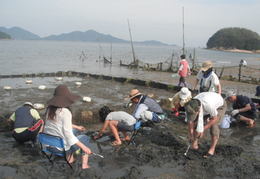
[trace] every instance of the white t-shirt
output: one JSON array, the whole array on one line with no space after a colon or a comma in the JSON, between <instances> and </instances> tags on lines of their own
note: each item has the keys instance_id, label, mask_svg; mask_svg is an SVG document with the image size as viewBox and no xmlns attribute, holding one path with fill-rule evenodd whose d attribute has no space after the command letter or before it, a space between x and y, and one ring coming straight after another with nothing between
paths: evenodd
<instances>
[{"instance_id":1,"label":"white t-shirt","mask_svg":"<svg viewBox=\"0 0 260 179\"><path fill-rule=\"evenodd\" d=\"M203 108L203 116L208 115L208 114L212 117L217 116L218 112L217 111L218 108L224 105L224 100L220 94L213 92L203 92L194 97L194 99L198 99L201 103Z\"/></svg>"},{"instance_id":2,"label":"white t-shirt","mask_svg":"<svg viewBox=\"0 0 260 179\"><path fill-rule=\"evenodd\" d=\"M125 123L126 125L130 126L135 124L136 123L136 119L131 115L126 112L122 111L114 111L116 112L112 112L108 114L105 120L114 120Z\"/></svg>"},{"instance_id":3,"label":"white t-shirt","mask_svg":"<svg viewBox=\"0 0 260 179\"><path fill-rule=\"evenodd\" d=\"M75 135L73 134L72 125L72 115L70 111L66 108L58 108L56 111L56 115L54 120L46 119L44 130L45 133L60 137L64 140L65 150L69 150L71 146L78 142L79 141Z\"/></svg>"},{"instance_id":4,"label":"white t-shirt","mask_svg":"<svg viewBox=\"0 0 260 179\"><path fill-rule=\"evenodd\" d=\"M199 71L198 75L197 73L197 79L199 80L199 84L200 86L209 87L209 92L215 92L217 91L216 86L218 86L220 84L218 76L216 75L214 71L212 71L212 73L206 78L203 77L203 75L202 71Z\"/></svg>"}]
</instances>

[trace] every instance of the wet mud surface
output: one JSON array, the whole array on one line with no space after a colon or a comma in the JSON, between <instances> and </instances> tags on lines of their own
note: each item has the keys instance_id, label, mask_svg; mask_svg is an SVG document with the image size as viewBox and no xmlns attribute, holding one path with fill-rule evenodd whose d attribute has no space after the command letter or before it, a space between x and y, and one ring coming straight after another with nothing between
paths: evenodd
<instances>
[{"instance_id":1,"label":"wet mud surface","mask_svg":"<svg viewBox=\"0 0 260 179\"><path fill-rule=\"evenodd\" d=\"M164 101L163 99L173 96L173 92L142 86L138 86L127 83L121 83L109 80L102 80L90 78L66 78L62 81L57 81L51 78L33 78L33 84L29 85L24 85L24 81L20 81L15 79L10 79L16 84L16 88L10 91L5 91L1 86L0 93L1 97L0 102L1 109L0 114L0 151L0 178L115 178L120 178L124 179L137 178L248 178L260 178L260 127L258 122L256 127L251 129L238 125L228 129L222 129L220 141L216 149L216 156L206 159L202 157L207 151L210 145L210 136L207 132L200 143L200 147L197 151L190 149L185 157L184 154L188 146L187 135L187 126L183 120L183 116L177 117L173 116L167 110L168 118L160 123L152 124L147 124L140 129L133 143L128 144L124 143L120 146L115 147L110 145L113 138L109 133L97 141L91 140L90 148L96 153L103 155L104 159L91 155L89 163L92 168L85 170L81 170L81 161L79 155L77 160L73 165L74 170L71 170L62 159L57 159L53 166L45 157L41 155L37 146L33 147L29 144L19 145L15 142L10 131L11 126L6 121L10 114L25 101L30 101L34 103L41 103L45 104L47 100L51 98L55 87L59 84L67 84L72 91L82 96L88 96L92 98L92 102L88 103L81 101L76 102L72 107L74 124L83 124L87 129L86 134L92 137L101 126L98 120L98 111L103 105L107 105L116 110L123 110L128 112L132 112L133 108L126 109L124 106L127 102L124 98L126 97L130 89L136 87L145 94L154 94L156 100ZM47 90L39 90L37 86L43 83L47 86ZM82 87L76 87L75 81L82 81ZM40 114L44 118L45 110L39 110ZM164 108L167 108L167 104L163 104Z\"/></svg>"}]
</instances>

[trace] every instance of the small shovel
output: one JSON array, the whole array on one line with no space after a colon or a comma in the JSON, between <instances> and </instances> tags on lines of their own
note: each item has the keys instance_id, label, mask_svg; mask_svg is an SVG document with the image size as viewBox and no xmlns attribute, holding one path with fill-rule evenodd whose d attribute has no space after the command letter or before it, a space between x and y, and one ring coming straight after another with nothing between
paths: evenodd
<instances>
[{"instance_id":1,"label":"small shovel","mask_svg":"<svg viewBox=\"0 0 260 179\"><path fill-rule=\"evenodd\" d=\"M99 154L93 153L94 152L90 153L101 158L103 158L105 157Z\"/></svg>"},{"instance_id":2,"label":"small shovel","mask_svg":"<svg viewBox=\"0 0 260 179\"><path fill-rule=\"evenodd\" d=\"M184 152L184 156L187 156L187 154L189 150L191 145L189 144L191 143L189 143L185 153Z\"/></svg>"}]
</instances>

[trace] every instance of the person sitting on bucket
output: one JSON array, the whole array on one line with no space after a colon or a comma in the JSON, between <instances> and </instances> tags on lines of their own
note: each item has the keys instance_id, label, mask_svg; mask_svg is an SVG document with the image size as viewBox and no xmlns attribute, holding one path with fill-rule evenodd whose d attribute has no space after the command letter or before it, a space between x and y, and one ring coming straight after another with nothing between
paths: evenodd
<instances>
[{"instance_id":1,"label":"person sitting on bucket","mask_svg":"<svg viewBox=\"0 0 260 179\"><path fill-rule=\"evenodd\" d=\"M33 104L30 102L25 102L23 106L20 107L11 115L9 120L13 121L14 122L14 126L13 135L14 139L19 143L23 143L28 141L32 141L34 143L39 132L41 132L43 124L44 123L36 109L34 109Z\"/></svg>"},{"instance_id":2,"label":"person sitting on bucket","mask_svg":"<svg viewBox=\"0 0 260 179\"><path fill-rule=\"evenodd\" d=\"M119 136L119 131L121 131L123 133L124 137L123 141L128 141L131 139L130 138L127 134L128 131L132 131L134 130L134 126L136 122L136 119L131 115L126 112L122 111L115 111L113 112L109 107L105 106L99 110L100 121L104 123L97 136L94 136L94 139L97 139L101 137L107 128L108 127L109 127L113 134L115 138L115 141L112 142L112 145L116 146L117 145L121 145L122 143L122 141Z\"/></svg>"},{"instance_id":3,"label":"person sitting on bucket","mask_svg":"<svg viewBox=\"0 0 260 179\"><path fill-rule=\"evenodd\" d=\"M163 111L159 104L153 99L141 93L140 93L138 89L132 89L130 92L129 97L132 103L136 104L133 116L138 120L142 119L145 122L149 120L153 121L154 122L159 122L164 119L164 116Z\"/></svg>"},{"instance_id":4,"label":"person sitting on bucket","mask_svg":"<svg viewBox=\"0 0 260 179\"><path fill-rule=\"evenodd\" d=\"M211 144L210 148L206 154L202 157L207 158L213 156L215 152L215 148L218 142L220 134L219 124L221 121L225 113L227 107L225 102L221 95L214 92L203 92L194 97L191 101L188 102L185 106L186 115L188 123L188 130L189 138L192 143L192 148L196 150L200 147L199 146L198 143L200 138L202 137L205 130L210 129L211 139Z\"/></svg>"},{"instance_id":5,"label":"person sitting on bucket","mask_svg":"<svg viewBox=\"0 0 260 179\"><path fill-rule=\"evenodd\" d=\"M255 126L256 114L256 107L255 105L249 97L240 95L236 95L236 93L232 90L228 91L226 98L229 102L233 103L233 111L231 112L231 116L237 120L245 122L248 126L250 128Z\"/></svg>"},{"instance_id":6,"label":"person sitting on bucket","mask_svg":"<svg viewBox=\"0 0 260 179\"><path fill-rule=\"evenodd\" d=\"M179 111L185 111L184 106L184 105L192 99L192 97L191 93L189 89L185 87L182 87L180 91L175 94L171 101L172 112L173 111L175 115L175 116L179 116Z\"/></svg>"}]
</instances>

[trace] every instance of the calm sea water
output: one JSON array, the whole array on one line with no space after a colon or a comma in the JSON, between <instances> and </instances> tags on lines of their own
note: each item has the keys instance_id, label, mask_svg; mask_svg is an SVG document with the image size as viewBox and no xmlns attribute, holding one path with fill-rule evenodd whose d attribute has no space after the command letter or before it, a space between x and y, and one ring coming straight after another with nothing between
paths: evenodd
<instances>
[{"instance_id":1,"label":"calm sea water","mask_svg":"<svg viewBox=\"0 0 260 179\"><path fill-rule=\"evenodd\" d=\"M112 51L113 65L105 65L99 61L100 56L105 56L109 58L111 55L111 44L108 43L104 44L80 42L40 41L21 41L15 40L5 41L0 41L0 74L12 74L33 73L48 72L67 71L71 70L92 73L118 75L133 73L126 68L119 67L119 61L121 60L126 63L132 60L131 44L112 44ZM224 65L229 66L238 65L240 59L246 59L250 66L260 65L260 54L252 54L234 53L200 49L196 49L196 58L198 63L207 60L212 60L215 64L215 66L222 66ZM179 47L167 46L156 46L134 45L137 58L145 62L152 63L164 62L171 59L172 52L174 52L174 59L176 64L181 53L181 49ZM84 59L80 58L80 57L83 51L85 55ZM188 50L188 54L193 53L193 49Z\"/></svg>"}]
</instances>

